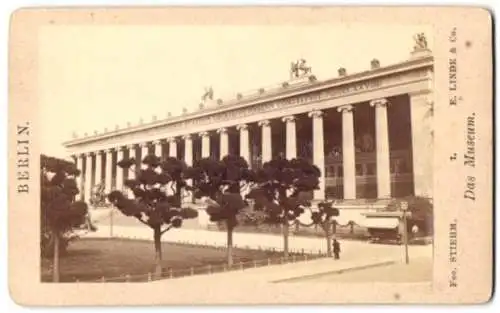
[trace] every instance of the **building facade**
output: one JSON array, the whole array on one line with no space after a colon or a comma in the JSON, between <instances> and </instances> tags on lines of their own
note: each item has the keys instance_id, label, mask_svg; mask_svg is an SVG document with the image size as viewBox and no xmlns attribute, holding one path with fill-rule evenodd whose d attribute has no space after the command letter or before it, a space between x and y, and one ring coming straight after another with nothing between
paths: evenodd
<instances>
[{"instance_id":1,"label":"building facade","mask_svg":"<svg viewBox=\"0 0 500 313\"><path fill-rule=\"evenodd\" d=\"M300 67L292 68L291 78L283 83L245 93L235 94L234 99L211 100L213 94L211 90L205 94L203 102L195 112L184 111L180 116L167 115L163 120L157 118L113 129L73 138L63 144L82 172L78 182L81 192L80 199L89 200L92 187L99 183L104 184L106 192L123 188L123 183L131 174L116 166L118 160L130 156L139 160L150 152L162 157L170 156L182 159L190 166L194 160L204 157L220 158L230 153L242 155L254 168L278 155L307 158L321 169L320 189L314 192L314 199L321 200L326 198L347 200L366 199L388 199L414 195L432 198L433 168L433 55L426 45L417 45L404 62L383 66L376 60L367 63L367 71L350 74L342 67L335 77L319 82L307 67L300 75Z\"/></svg>"}]
</instances>

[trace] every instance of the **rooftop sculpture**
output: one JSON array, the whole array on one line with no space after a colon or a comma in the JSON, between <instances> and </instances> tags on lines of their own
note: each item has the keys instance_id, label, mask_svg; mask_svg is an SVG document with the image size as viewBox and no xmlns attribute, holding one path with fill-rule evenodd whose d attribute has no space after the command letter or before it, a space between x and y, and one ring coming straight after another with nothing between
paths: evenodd
<instances>
[{"instance_id":1,"label":"rooftop sculpture","mask_svg":"<svg viewBox=\"0 0 500 313\"><path fill-rule=\"evenodd\" d=\"M428 49L428 45L425 34L423 33L416 33L413 38L415 42L414 50L421 50Z\"/></svg>"},{"instance_id":2,"label":"rooftop sculpture","mask_svg":"<svg viewBox=\"0 0 500 313\"><path fill-rule=\"evenodd\" d=\"M291 62L290 73L290 79L303 77L311 73L312 69L311 67L306 65L307 61L304 59L300 59L294 62Z\"/></svg>"},{"instance_id":3,"label":"rooftop sculpture","mask_svg":"<svg viewBox=\"0 0 500 313\"><path fill-rule=\"evenodd\" d=\"M204 103L205 103L207 99L212 100L213 100L213 96L214 94L213 89L211 86L207 88L205 88L205 91L201 98L203 104Z\"/></svg>"}]
</instances>

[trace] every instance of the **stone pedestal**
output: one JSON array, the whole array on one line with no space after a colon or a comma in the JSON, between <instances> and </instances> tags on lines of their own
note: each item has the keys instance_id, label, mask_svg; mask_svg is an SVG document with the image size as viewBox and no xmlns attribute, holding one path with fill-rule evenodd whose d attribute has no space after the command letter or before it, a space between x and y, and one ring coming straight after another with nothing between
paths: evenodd
<instances>
[{"instance_id":1,"label":"stone pedestal","mask_svg":"<svg viewBox=\"0 0 500 313\"><path fill-rule=\"evenodd\" d=\"M285 85L287 85L293 87L310 83L314 81L316 81L316 77L313 75L305 75L307 76L297 77L293 77L289 80L288 81L283 83Z\"/></svg>"},{"instance_id":2,"label":"stone pedestal","mask_svg":"<svg viewBox=\"0 0 500 313\"><path fill-rule=\"evenodd\" d=\"M432 56L432 52L430 49L426 48L417 48L419 49L414 49L411 53L411 59L425 58L426 57Z\"/></svg>"}]
</instances>

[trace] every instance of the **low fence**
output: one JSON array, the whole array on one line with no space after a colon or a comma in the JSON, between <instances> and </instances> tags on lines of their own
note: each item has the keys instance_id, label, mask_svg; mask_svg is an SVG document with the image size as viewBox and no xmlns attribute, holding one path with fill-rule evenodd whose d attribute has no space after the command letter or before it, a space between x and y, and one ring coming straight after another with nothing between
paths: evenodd
<instances>
[{"instance_id":1,"label":"low fence","mask_svg":"<svg viewBox=\"0 0 500 313\"><path fill-rule=\"evenodd\" d=\"M176 269L170 268L161 272L161 277L157 277L151 272L143 274L136 274L134 275L126 274L116 277L102 277L96 280L74 280L79 283L112 282L116 283L123 282L149 282L159 280L172 279L198 275L207 275L232 271L242 271L246 269L263 267L308 261L326 257L326 254L320 254L291 254L287 259L283 257L278 257L241 262L234 263L232 267L230 267L226 264L209 264L202 266Z\"/></svg>"},{"instance_id":2,"label":"low fence","mask_svg":"<svg viewBox=\"0 0 500 313\"><path fill-rule=\"evenodd\" d=\"M367 228L356 224L354 222L344 225L336 224L334 236L339 239L359 240L366 241L370 239L370 236ZM237 233L247 233L266 234L283 235L283 228L279 225L268 225L264 224L259 226L251 225L239 225L234 231ZM325 231L318 225L308 227L292 225L289 229L290 236L314 237L319 238L325 238ZM207 226L206 230L217 231L225 231L225 226L212 223Z\"/></svg>"}]
</instances>

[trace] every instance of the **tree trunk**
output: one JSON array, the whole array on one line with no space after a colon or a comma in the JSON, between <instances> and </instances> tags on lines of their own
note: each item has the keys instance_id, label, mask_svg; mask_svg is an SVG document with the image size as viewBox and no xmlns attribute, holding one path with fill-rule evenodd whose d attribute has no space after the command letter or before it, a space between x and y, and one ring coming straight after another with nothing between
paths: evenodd
<instances>
[{"instance_id":1,"label":"tree trunk","mask_svg":"<svg viewBox=\"0 0 500 313\"><path fill-rule=\"evenodd\" d=\"M60 246L59 233L55 232L53 233L54 239L54 245L53 264L53 282L59 282L60 278L59 257L59 250Z\"/></svg>"},{"instance_id":2,"label":"tree trunk","mask_svg":"<svg viewBox=\"0 0 500 313\"><path fill-rule=\"evenodd\" d=\"M233 265L233 257L232 253L233 249L233 233L234 227L228 223L227 224L227 247L226 251L227 255L227 264L229 269L231 269Z\"/></svg>"},{"instance_id":3,"label":"tree trunk","mask_svg":"<svg viewBox=\"0 0 500 313\"><path fill-rule=\"evenodd\" d=\"M161 239L161 228L159 227L155 227L154 230L154 236L155 256L155 277L160 280L162 273L162 260Z\"/></svg>"},{"instance_id":4,"label":"tree trunk","mask_svg":"<svg viewBox=\"0 0 500 313\"><path fill-rule=\"evenodd\" d=\"M285 217L283 225L283 229L284 251L284 257L285 261L288 260L289 248L289 230L288 219L289 218Z\"/></svg>"},{"instance_id":5,"label":"tree trunk","mask_svg":"<svg viewBox=\"0 0 500 313\"><path fill-rule=\"evenodd\" d=\"M326 239L327 249L327 255L328 257L332 257L332 244L331 227L331 223L328 221L326 221L324 227Z\"/></svg>"}]
</instances>

